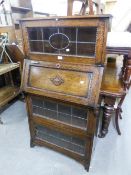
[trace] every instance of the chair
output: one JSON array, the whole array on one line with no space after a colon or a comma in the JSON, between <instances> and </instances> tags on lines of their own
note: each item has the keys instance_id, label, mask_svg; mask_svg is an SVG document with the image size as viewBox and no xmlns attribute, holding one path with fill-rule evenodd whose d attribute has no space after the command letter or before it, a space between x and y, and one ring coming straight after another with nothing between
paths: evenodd
<instances>
[{"instance_id":1,"label":"chair","mask_svg":"<svg viewBox=\"0 0 131 175\"><path fill-rule=\"evenodd\" d=\"M90 0L68 0L68 5L67 14L68 16L72 16L73 8L73 4L75 1L79 1L83 3L82 4L79 14L80 15L85 15L86 14L86 10L88 6L89 8L89 15L94 15L93 4L94 6L95 4L96 10L97 8L96 13L99 14L103 13L103 8L100 2L100 0L92 0L94 1Z\"/></svg>"}]
</instances>

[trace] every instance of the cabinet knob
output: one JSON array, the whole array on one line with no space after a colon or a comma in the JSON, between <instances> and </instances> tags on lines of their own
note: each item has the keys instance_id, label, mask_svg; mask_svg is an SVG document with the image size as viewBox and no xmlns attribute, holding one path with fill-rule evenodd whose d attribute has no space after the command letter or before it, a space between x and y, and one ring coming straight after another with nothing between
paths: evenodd
<instances>
[{"instance_id":1,"label":"cabinet knob","mask_svg":"<svg viewBox=\"0 0 131 175\"><path fill-rule=\"evenodd\" d=\"M60 68L61 65L58 63L56 65L57 68Z\"/></svg>"}]
</instances>

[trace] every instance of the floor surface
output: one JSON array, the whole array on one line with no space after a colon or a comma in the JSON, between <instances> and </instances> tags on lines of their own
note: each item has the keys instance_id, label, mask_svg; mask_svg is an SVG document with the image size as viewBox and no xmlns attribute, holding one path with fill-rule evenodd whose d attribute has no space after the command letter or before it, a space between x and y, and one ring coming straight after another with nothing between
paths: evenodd
<instances>
[{"instance_id":1,"label":"floor surface","mask_svg":"<svg viewBox=\"0 0 131 175\"><path fill-rule=\"evenodd\" d=\"M86 172L83 166L74 160L59 153L53 151L49 149L42 147L38 147L30 148L30 138L29 133L27 116L24 102L18 101L16 102L3 112L1 115L4 124L0 126L0 175L131 175L131 118L130 114L131 102L131 91L127 96L125 101L123 105L123 118L120 122L121 132L122 130L122 135L118 136L114 127L113 119L110 126L108 135L103 139L98 139L95 152L91 163L90 173Z\"/></svg>"}]
</instances>

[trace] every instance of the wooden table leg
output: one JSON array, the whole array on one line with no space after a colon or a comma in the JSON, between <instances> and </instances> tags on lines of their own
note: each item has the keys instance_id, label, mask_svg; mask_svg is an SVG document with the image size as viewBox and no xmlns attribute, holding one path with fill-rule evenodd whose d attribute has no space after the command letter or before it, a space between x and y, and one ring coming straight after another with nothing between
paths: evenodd
<instances>
[{"instance_id":1,"label":"wooden table leg","mask_svg":"<svg viewBox=\"0 0 131 175\"><path fill-rule=\"evenodd\" d=\"M119 118L121 114L121 108L118 107L116 110L115 118L115 122L116 128L118 135L121 135L121 133L119 125Z\"/></svg>"},{"instance_id":2,"label":"wooden table leg","mask_svg":"<svg viewBox=\"0 0 131 175\"><path fill-rule=\"evenodd\" d=\"M119 126L119 118L122 119L121 112L122 114L122 105L126 95L125 93L121 98L118 105L116 110L115 121L116 128L118 135L121 135L121 132Z\"/></svg>"},{"instance_id":3,"label":"wooden table leg","mask_svg":"<svg viewBox=\"0 0 131 175\"><path fill-rule=\"evenodd\" d=\"M124 56L126 60L126 62L124 66L125 66L124 70L124 74L123 81L125 86L125 90L130 88L131 82L131 77L130 79L131 73L131 52L129 52L128 56L126 55Z\"/></svg>"},{"instance_id":4,"label":"wooden table leg","mask_svg":"<svg viewBox=\"0 0 131 175\"><path fill-rule=\"evenodd\" d=\"M114 111L114 106L116 99L117 98L111 97L105 97L104 100L105 106L104 104L103 112L102 125L99 136L101 138L103 138L107 135L109 126L111 119L111 117Z\"/></svg>"}]
</instances>

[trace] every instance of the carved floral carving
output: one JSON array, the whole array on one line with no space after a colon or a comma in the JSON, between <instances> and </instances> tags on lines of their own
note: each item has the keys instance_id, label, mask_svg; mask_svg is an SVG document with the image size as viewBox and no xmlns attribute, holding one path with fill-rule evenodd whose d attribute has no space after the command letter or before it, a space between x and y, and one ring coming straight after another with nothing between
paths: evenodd
<instances>
[{"instance_id":1,"label":"carved floral carving","mask_svg":"<svg viewBox=\"0 0 131 175\"><path fill-rule=\"evenodd\" d=\"M50 79L52 83L56 86L58 86L64 83L64 80L58 75L54 76L56 77L50 78Z\"/></svg>"}]
</instances>

